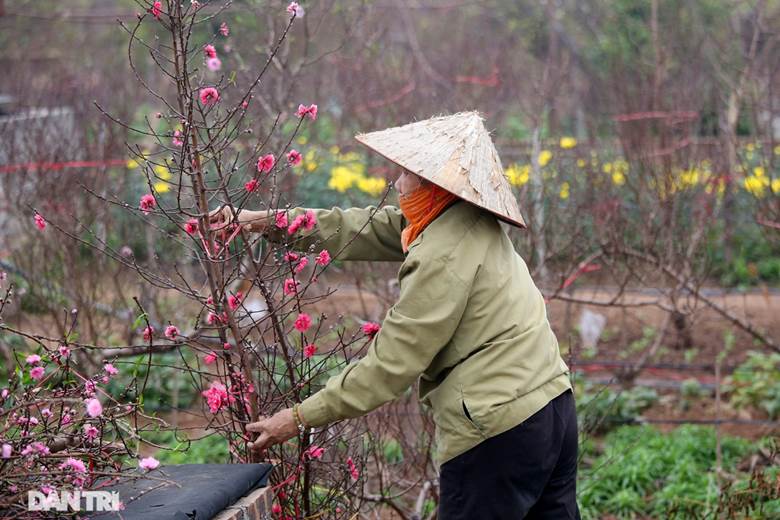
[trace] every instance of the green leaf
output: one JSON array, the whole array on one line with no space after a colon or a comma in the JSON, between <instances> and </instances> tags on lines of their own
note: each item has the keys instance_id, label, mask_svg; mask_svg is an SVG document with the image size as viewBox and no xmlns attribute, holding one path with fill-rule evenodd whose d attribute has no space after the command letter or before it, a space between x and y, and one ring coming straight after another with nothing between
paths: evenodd
<instances>
[{"instance_id":1,"label":"green leaf","mask_svg":"<svg viewBox=\"0 0 780 520\"><path fill-rule=\"evenodd\" d=\"M133 328L140 328L142 324L144 324L148 317L147 313L143 313L137 317L133 324Z\"/></svg>"}]
</instances>

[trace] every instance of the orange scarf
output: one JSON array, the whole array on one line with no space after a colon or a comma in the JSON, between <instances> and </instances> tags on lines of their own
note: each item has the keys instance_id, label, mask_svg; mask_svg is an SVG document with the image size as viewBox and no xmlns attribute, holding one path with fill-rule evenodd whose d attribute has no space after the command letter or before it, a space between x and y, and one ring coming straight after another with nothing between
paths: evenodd
<instances>
[{"instance_id":1,"label":"orange scarf","mask_svg":"<svg viewBox=\"0 0 780 520\"><path fill-rule=\"evenodd\" d=\"M424 229L432 221L457 197L451 193L434 184L429 184L418 189L404 197L399 197L400 209L409 223L402 231L401 236L402 248L404 253L408 252L408 247Z\"/></svg>"}]
</instances>

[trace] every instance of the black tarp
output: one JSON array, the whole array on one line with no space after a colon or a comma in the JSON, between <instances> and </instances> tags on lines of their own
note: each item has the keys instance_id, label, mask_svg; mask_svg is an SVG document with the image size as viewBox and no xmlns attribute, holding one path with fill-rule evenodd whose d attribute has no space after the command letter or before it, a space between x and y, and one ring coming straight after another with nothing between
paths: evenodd
<instances>
[{"instance_id":1,"label":"black tarp","mask_svg":"<svg viewBox=\"0 0 780 520\"><path fill-rule=\"evenodd\" d=\"M110 491L118 491L120 499L126 507L123 511L90 515L101 520L117 519L134 520L206 520L210 519L254 489L265 486L272 467L268 464L186 464L162 466L147 473L150 478L140 478L102 489ZM164 482L160 479L171 481L177 484Z\"/></svg>"}]
</instances>

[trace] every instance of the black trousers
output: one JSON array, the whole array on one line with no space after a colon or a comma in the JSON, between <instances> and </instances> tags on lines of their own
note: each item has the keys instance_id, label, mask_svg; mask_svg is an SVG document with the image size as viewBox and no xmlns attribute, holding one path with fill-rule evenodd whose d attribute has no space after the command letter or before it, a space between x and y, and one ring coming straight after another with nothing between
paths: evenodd
<instances>
[{"instance_id":1,"label":"black trousers","mask_svg":"<svg viewBox=\"0 0 780 520\"><path fill-rule=\"evenodd\" d=\"M470 450L448 461L441 466L438 520L460 520L553 519L558 520L581 519L576 500L576 481L578 450L577 420L573 392L567 390L525 421L508 431L485 440Z\"/></svg>"}]
</instances>

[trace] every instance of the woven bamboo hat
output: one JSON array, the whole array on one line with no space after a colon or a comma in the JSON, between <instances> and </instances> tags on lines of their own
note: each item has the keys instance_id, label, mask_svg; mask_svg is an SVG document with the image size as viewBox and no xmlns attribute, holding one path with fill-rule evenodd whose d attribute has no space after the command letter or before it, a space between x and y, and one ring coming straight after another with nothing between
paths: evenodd
<instances>
[{"instance_id":1,"label":"woven bamboo hat","mask_svg":"<svg viewBox=\"0 0 780 520\"><path fill-rule=\"evenodd\" d=\"M465 112L449 116L437 117L401 126L355 136L356 140L401 167L435 184L461 198L493 213L504 221L522 228L526 226L496 150L479 112Z\"/></svg>"}]
</instances>

